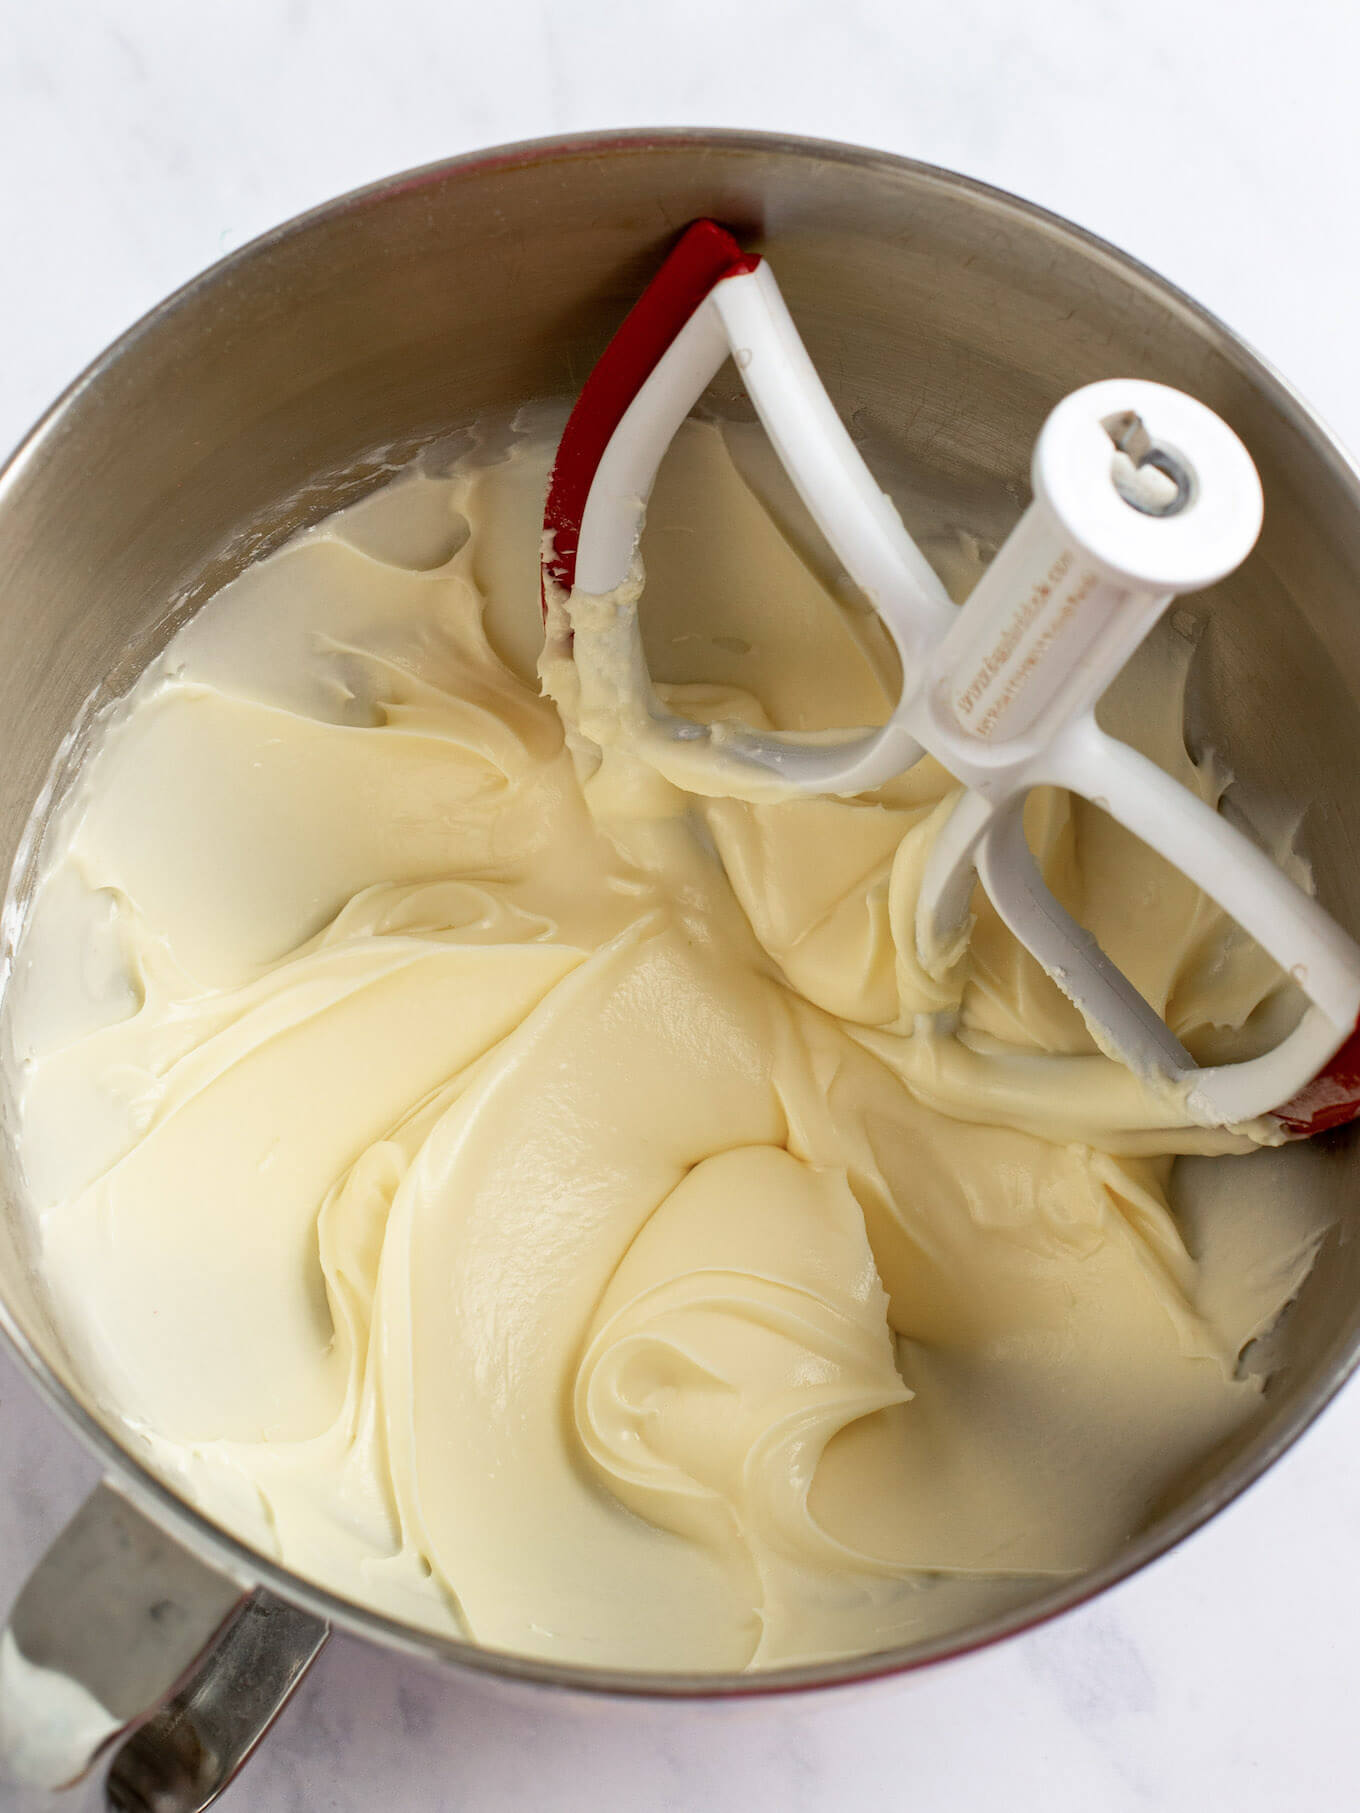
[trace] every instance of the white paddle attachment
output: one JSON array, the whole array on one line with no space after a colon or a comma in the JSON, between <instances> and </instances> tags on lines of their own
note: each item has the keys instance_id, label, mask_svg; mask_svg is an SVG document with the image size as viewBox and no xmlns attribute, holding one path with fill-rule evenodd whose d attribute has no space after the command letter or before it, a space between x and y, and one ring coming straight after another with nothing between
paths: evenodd
<instances>
[{"instance_id":1,"label":"white paddle attachment","mask_svg":"<svg viewBox=\"0 0 1360 1813\"><path fill-rule=\"evenodd\" d=\"M1141 1075L1175 1088L1192 1122L1233 1125L1273 1114L1289 1134L1315 1133L1360 1114L1360 949L1322 909L1214 810L1096 725L1095 704L1176 595L1216 583L1251 551L1262 521L1262 490L1247 450L1220 418L1189 396L1150 381L1110 379L1073 392L1047 418L1032 457L1033 502L962 607L955 607L859 455L813 368L767 264L708 221L690 226L592 373L560 443L545 514L545 586L604 596L628 579L655 475L673 435L725 360L732 356L778 456L832 549L882 618L901 655L904 688L886 724L813 746L753 731L723 737L723 758L755 765L798 792L852 795L881 785L929 751L966 788L931 853L919 901L915 938L923 965L939 973L957 947L977 878L1007 925L1079 1009L1099 1046ZM1308 998L1302 1019L1274 1050L1252 1061L1203 1068L1047 888L1023 836L1023 801L1035 786L1058 785L1095 802L1193 880L1280 964ZM710 733L651 701L656 727L690 743Z\"/></svg>"}]
</instances>

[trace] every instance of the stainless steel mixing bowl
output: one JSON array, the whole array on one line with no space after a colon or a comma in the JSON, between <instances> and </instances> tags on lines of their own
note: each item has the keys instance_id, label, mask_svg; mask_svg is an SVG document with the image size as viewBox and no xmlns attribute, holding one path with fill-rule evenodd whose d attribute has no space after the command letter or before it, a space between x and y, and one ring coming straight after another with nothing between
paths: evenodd
<instances>
[{"instance_id":1,"label":"stainless steel mixing bowl","mask_svg":"<svg viewBox=\"0 0 1360 1813\"><path fill-rule=\"evenodd\" d=\"M571 395L683 222L713 214L768 249L809 348L845 417L907 475L911 492L999 533L1020 513L1032 440L1048 409L1073 386L1113 374L1157 378L1197 394L1232 423L1256 457L1267 496L1265 535L1245 569L1195 608L1207 621L1191 707L1258 801L1307 810L1304 830L1324 904L1360 933L1360 483L1346 458L1296 396L1218 321L1119 252L1036 208L951 174L865 150L758 135L675 131L541 142L457 160L358 192L274 232L189 284L105 353L31 434L0 481L0 840L17 874L6 923L7 961L30 858L24 831L44 786L78 759L88 700L124 689L174 622L259 553L376 482L384 465L462 423L525 398ZM8 1746L31 1775L69 1776L176 1689L180 1697L117 1753L113 1779L124 1804L159 1778L164 1809L206 1805L335 1624L451 1669L623 1695L719 1695L809 1688L919 1667L1049 1617L1137 1570L1231 1500L1284 1450L1340 1385L1360 1353L1360 1156L1345 1133L1251 1159L1181 1165L1184 1197L1227 1191L1246 1213L1263 1191L1305 1193L1334 1223L1320 1261L1271 1341L1272 1374L1259 1418L1148 1511L1145 1527L1103 1569L942 1641L753 1677L644 1676L523 1659L429 1636L319 1591L225 1535L139 1466L74 1378L29 1263L21 1180L7 1143L0 1238L1 1319L28 1375L106 1468L107 1480L60 1539L15 1606L0 1655ZM82 1684L83 1726L46 1691L58 1677Z\"/></svg>"}]
</instances>

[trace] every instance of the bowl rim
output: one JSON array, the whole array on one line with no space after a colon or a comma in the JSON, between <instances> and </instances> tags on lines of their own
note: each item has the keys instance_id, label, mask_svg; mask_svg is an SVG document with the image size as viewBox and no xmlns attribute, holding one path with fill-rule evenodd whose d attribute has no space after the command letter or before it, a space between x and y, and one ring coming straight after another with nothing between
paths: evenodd
<instances>
[{"instance_id":1,"label":"bowl rim","mask_svg":"<svg viewBox=\"0 0 1360 1813\"><path fill-rule=\"evenodd\" d=\"M1256 1482L1318 1417L1360 1365L1360 1330L1332 1360L1264 1444L1241 1456L1098 1568L1065 1579L1031 1601L956 1632L880 1651L752 1673L662 1672L554 1661L505 1651L421 1629L317 1586L252 1548L174 1492L76 1398L36 1349L0 1293L0 1332L27 1380L103 1469L107 1480L169 1535L249 1589L260 1585L343 1631L394 1651L462 1671L576 1693L663 1700L727 1699L828 1689L908 1674L985 1649L1035 1629L1131 1577L1197 1531ZM716 149L905 175L966 202L983 202L1057 238L1143 286L1196 327L1331 468L1360 518L1360 469L1327 425L1278 371L1220 319L1144 263L1061 215L994 185L913 158L833 140L726 128L644 127L555 135L471 151L367 183L282 222L207 267L154 306L105 348L57 397L0 468L0 502L60 427L75 402L145 338L163 328L179 311L285 243L348 215L364 213L409 190L536 164L672 149Z\"/></svg>"}]
</instances>

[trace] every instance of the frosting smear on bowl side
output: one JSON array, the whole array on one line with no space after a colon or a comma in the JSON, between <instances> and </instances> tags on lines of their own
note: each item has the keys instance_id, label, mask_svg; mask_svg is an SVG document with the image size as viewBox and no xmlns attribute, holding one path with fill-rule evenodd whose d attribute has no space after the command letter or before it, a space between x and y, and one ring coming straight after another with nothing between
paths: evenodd
<instances>
[{"instance_id":1,"label":"frosting smear on bowl side","mask_svg":"<svg viewBox=\"0 0 1360 1813\"><path fill-rule=\"evenodd\" d=\"M1317 1235L1290 1206L1192 1255L1167 1200L1174 1154L1248 1151L1252 1135L1198 1130L1092 1046L1079 1017L979 898L968 944L943 982L914 960L914 894L955 784L929 761L873 797L757 802L696 795L657 774L584 696L559 604L538 678L537 522L551 445L534 434L433 477L417 469L243 573L182 629L107 721L49 831L9 999L23 1158L44 1275L77 1364L129 1441L212 1517L306 1577L416 1624L555 1659L666 1671L765 1668L878 1648L953 1628L1110 1556L1187 1469L1256 1410L1260 1387L1237 1363L1305 1276ZM806 733L884 718L895 679L873 619L837 597L742 455L741 432L689 424L666 463L645 538L648 658L675 709ZM1231 1055L1277 1007L1279 977L1209 901L1093 808L1052 793L1031 801L1030 838L1053 886L1196 1054ZM1219 783L1185 753L1180 712L1189 645L1168 628L1109 702L1122 732L1210 799Z\"/></svg>"}]
</instances>

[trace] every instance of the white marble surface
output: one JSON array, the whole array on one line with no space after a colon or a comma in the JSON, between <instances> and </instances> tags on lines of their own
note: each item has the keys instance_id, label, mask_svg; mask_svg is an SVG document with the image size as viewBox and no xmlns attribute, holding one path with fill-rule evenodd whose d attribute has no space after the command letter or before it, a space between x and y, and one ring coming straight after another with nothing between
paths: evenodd
<instances>
[{"instance_id":1,"label":"white marble surface","mask_svg":"<svg viewBox=\"0 0 1360 1813\"><path fill-rule=\"evenodd\" d=\"M1360 236L1354 229L1360 134L1354 93L1360 14L1347 0L1185 0L1156 10L1094 0L605 0L0 0L0 442L9 444L93 353L176 283L278 220L362 181L466 148L543 133L613 125L702 123L790 130L875 144L959 168L1040 200L1130 248L1226 317L1294 380L1353 445L1360 445ZM342 1640L331 1645L254 1764L222 1804L236 1813L349 1813L383 1804L411 1813L666 1809L882 1809L1202 1812L1354 1807L1355 1678L1360 1667L1360 1391L1352 1388L1261 1486L1173 1556L1092 1607L1023 1640L911 1684L712 1712L501 1700ZM94 1470L4 1361L0 1363L0 1605L79 1499ZM95 1807L93 1789L61 1804Z\"/></svg>"}]
</instances>

